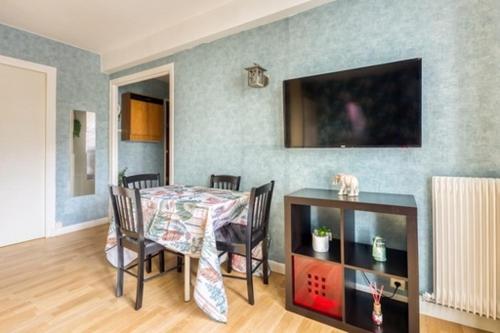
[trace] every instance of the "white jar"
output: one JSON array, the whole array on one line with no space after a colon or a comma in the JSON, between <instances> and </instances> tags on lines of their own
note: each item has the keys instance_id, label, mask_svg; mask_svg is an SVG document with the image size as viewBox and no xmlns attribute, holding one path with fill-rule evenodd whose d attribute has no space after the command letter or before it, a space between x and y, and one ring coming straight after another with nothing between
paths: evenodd
<instances>
[{"instance_id":1,"label":"white jar","mask_svg":"<svg viewBox=\"0 0 500 333\"><path fill-rule=\"evenodd\" d=\"M312 240L313 250L316 252L328 252L329 250L329 243L331 236L328 235L324 236L317 236L313 231L312 236Z\"/></svg>"}]
</instances>

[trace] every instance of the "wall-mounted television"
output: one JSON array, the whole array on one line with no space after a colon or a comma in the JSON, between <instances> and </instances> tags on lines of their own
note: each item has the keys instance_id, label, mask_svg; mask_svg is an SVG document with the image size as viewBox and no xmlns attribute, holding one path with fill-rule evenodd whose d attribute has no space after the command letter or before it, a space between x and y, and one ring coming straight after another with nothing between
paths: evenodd
<instances>
[{"instance_id":1,"label":"wall-mounted television","mask_svg":"<svg viewBox=\"0 0 500 333\"><path fill-rule=\"evenodd\" d=\"M285 143L288 148L366 147L421 147L421 59L411 59L391 63L287 80L283 82L284 96Z\"/></svg>"}]
</instances>

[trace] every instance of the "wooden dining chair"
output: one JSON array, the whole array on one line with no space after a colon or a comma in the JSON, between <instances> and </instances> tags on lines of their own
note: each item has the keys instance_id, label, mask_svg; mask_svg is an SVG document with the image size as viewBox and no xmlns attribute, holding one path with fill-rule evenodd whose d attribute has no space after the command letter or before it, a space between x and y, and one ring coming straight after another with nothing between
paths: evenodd
<instances>
[{"instance_id":1,"label":"wooden dining chair","mask_svg":"<svg viewBox=\"0 0 500 333\"><path fill-rule=\"evenodd\" d=\"M148 188L157 187L161 186L160 173L154 174L140 174L129 176L123 176L122 179L123 186L127 188L138 189L143 189ZM152 270L152 255L146 257L146 272L150 273ZM177 256L177 268L178 272L182 272L182 257ZM164 254L160 254L159 261L164 261Z\"/></svg>"},{"instance_id":2,"label":"wooden dining chair","mask_svg":"<svg viewBox=\"0 0 500 333\"><path fill-rule=\"evenodd\" d=\"M253 274L261 264L263 267L263 280L264 284L268 284L268 273L269 269L268 258L268 229L270 208L274 185L274 181L251 190L248 212L247 224L243 225L234 223L229 224L221 228L216 231L216 246L221 256L226 252L228 256L227 267L228 274L232 269L231 265L232 255L237 254L245 256L246 264L246 277L222 274L226 277L242 279L246 279L247 283L248 301L252 306L254 304L253 281ZM262 242L262 259L252 258L252 250ZM259 261L258 265L253 268L252 260Z\"/></svg>"},{"instance_id":3,"label":"wooden dining chair","mask_svg":"<svg viewBox=\"0 0 500 333\"><path fill-rule=\"evenodd\" d=\"M239 191L241 176L221 175L211 175L210 180L210 188L225 189L235 191Z\"/></svg>"},{"instance_id":4,"label":"wooden dining chair","mask_svg":"<svg viewBox=\"0 0 500 333\"><path fill-rule=\"evenodd\" d=\"M112 203L116 233L118 258L116 296L119 297L123 295L124 273L129 274L137 278L137 290L135 308L138 311L142 306L144 282L164 274L177 267L166 270L163 255L165 248L160 244L144 238L144 226L140 194L138 189L132 189L116 186L110 186L110 194ZM144 277L145 268L144 263L147 256L159 254L160 260L159 273L147 278ZM124 248L137 252L137 260L135 264L124 267ZM137 266L137 274L133 273L130 269Z\"/></svg>"},{"instance_id":5,"label":"wooden dining chair","mask_svg":"<svg viewBox=\"0 0 500 333\"><path fill-rule=\"evenodd\" d=\"M155 174L140 174L129 176L123 176L122 179L123 186L128 188L141 189L148 188L157 187L161 186L160 175L159 173Z\"/></svg>"}]
</instances>

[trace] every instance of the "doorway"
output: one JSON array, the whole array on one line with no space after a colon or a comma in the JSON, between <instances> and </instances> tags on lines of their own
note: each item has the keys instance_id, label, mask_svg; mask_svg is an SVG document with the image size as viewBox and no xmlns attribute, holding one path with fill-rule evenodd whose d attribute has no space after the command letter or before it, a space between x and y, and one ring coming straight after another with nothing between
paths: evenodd
<instances>
[{"instance_id":1,"label":"doorway","mask_svg":"<svg viewBox=\"0 0 500 333\"><path fill-rule=\"evenodd\" d=\"M2 119L0 123L0 175L2 175L2 185L0 189L0 208L2 212L2 221L0 225L0 247L47 236L54 230L55 224L55 89L56 72L54 68L6 57L0 56L0 100L2 104L0 115Z\"/></svg>"},{"instance_id":2,"label":"doorway","mask_svg":"<svg viewBox=\"0 0 500 333\"><path fill-rule=\"evenodd\" d=\"M119 184L119 179L123 174L130 175L141 173L160 173L162 184L174 184L173 151L174 87L173 64L163 66L115 79L110 81L110 180L110 184ZM131 136L130 100L137 105L134 111L139 122L146 122L145 128L149 129L149 133L141 132ZM162 114L158 117L157 110L158 104L162 110ZM161 135L154 129L161 125ZM126 98L122 107L122 97ZM138 109L147 111L137 111Z\"/></svg>"}]
</instances>

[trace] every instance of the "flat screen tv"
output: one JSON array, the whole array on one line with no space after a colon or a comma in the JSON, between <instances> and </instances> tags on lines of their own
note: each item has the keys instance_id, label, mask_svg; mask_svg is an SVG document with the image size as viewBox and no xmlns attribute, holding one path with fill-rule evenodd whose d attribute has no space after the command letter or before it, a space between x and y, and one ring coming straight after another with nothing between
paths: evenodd
<instances>
[{"instance_id":1,"label":"flat screen tv","mask_svg":"<svg viewBox=\"0 0 500 333\"><path fill-rule=\"evenodd\" d=\"M292 79L284 81L285 146L291 148L363 147L421 147L421 59L412 59L397 62L307 77Z\"/></svg>"}]
</instances>

